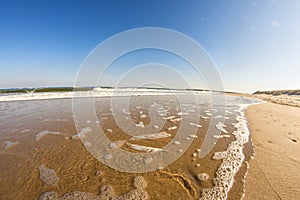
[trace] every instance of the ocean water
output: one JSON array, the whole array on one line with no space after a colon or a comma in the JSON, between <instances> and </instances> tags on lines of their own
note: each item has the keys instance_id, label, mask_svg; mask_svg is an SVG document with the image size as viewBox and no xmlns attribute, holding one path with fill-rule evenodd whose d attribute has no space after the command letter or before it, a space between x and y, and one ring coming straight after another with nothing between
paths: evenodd
<instances>
[{"instance_id":1,"label":"ocean water","mask_svg":"<svg viewBox=\"0 0 300 200\"><path fill-rule=\"evenodd\" d=\"M244 110L250 105L261 102L254 99L236 96L226 96L222 93L139 89L125 89L113 90L97 88L92 91L19 94L1 94L0 99L0 179L0 199L135 199L241 199L244 194L244 183L249 159L254 155Z\"/></svg>"}]
</instances>

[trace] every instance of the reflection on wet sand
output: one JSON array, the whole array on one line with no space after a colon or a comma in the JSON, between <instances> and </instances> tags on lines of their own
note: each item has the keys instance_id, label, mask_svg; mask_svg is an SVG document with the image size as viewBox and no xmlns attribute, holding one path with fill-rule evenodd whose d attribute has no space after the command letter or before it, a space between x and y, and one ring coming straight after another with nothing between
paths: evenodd
<instances>
[{"instance_id":1,"label":"reflection on wet sand","mask_svg":"<svg viewBox=\"0 0 300 200\"><path fill-rule=\"evenodd\" d=\"M94 145L92 140L83 142L80 139L98 130L92 127L92 119L85 121L85 129L76 130L73 119L71 99L17 102L1 102L0 106L5 120L1 120L0 149L0 174L1 178L0 189L0 199L7 199L130 199L208 199L214 195L230 199L240 198L243 194L244 183L243 182L247 167L246 163L252 154L252 146L248 141L249 135L243 113L243 108L238 105L241 100L232 98L233 103L226 106L217 104L213 109L204 102L180 104L170 97L166 96L144 96L142 97L132 97L129 108L119 108L121 117L117 120L123 120L137 124L136 128L140 129L140 135L129 135L118 127L110 106L110 98L98 98L95 105L97 118L96 122L111 141L109 148L117 148L134 153L151 153L155 151L159 151L169 144L175 150L171 153L181 155L178 159L169 165L159 167L154 171L138 174L118 171L103 164L91 155L86 147ZM214 147L206 156L200 158L200 149L206 135L211 135L210 140ZM179 128L184 126L184 137L179 140L173 140ZM161 124L150 124L153 116L165 123ZM145 167L154 160L149 157L141 161ZM149 109L155 107L156 104L160 105L153 115L149 113ZM187 150L180 148L186 141L191 143ZM133 161L124 159L115 162L120 165ZM223 106L226 112L220 113L218 107ZM210 126L212 127L213 133L206 134ZM145 127L150 128L151 133L144 132ZM102 155L108 159L115 159L109 155ZM138 163L130 163L135 168ZM200 109L200 115L194 111ZM186 118L189 123L183 124Z\"/></svg>"}]
</instances>

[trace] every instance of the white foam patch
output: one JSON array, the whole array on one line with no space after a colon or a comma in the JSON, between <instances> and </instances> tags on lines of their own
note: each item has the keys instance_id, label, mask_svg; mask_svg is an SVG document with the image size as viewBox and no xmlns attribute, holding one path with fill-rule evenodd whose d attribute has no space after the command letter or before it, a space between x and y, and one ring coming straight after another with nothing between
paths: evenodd
<instances>
[{"instance_id":1,"label":"white foam patch","mask_svg":"<svg viewBox=\"0 0 300 200\"><path fill-rule=\"evenodd\" d=\"M91 193L77 191L65 193L62 197L57 197L59 196L57 192L53 191L46 192L42 194L39 196L39 200L145 200L150 199L148 193L143 189L147 187L147 181L145 181L143 177L139 176L138 176L134 178L133 186L137 189L134 189L126 193L119 196L115 194L113 188L109 185L102 186L100 190L100 194L99 195L95 195Z\"/></svg>"},{"instance_id":2,"label":"white foam patch","mask_svg":"<svg viewBox=\"0 0 300 200\"><path fill-rule=\"evenodd\" d=\"M216 160L223 159L227 156L227 151L222 151L224 152L215 152L212 158L212 159Z\"/></svg>"},{"instance_id":3,"label":"white foam patch","mask_svg":"<svg viewBox=\"0 0 300 200\"><path fill-rule=\"evenodd\" d=\"M213 138L219 139L224 138L229 138L231 136L229 135L213 135Z\"/></svg>"},{"instance_id":4,"label":"white foam patch","mask_svg":"<svg viewBox=\"0 0 300 200\"><path fill-rule=\"evenodd\" d=\"M209 179L209 175L205 173L201 173L197 175L198 180L203 181L205 181Z\"/></svg>"},{"instance_id":5,"label":"white foam patch","mask_svg":"<svg viewBox=\"0 0 300 200\"><path fill-rule=\"evenodd\" d=\"M46 130L44 131L43 131L37 134L35 138L37 140L39 140L43 137L47 135L62 135L65 133L58 132L54 132Z\"/></svg>"},{"instance_id":6,"label":"white foam patch","mask_svg":"<svg viewBox=\"0 0 300 200\"><path fill-rule=\"evenodd\" d=\"M201 116L202 119L210 119L210 117L205 116Z\"/></svg>"},{"instance_id":7,"label":"white foam patch","mask_svg":"<svg viewBox=\"0 0 300 200\"><path fill-rule=\"evenodd\" d=\"M135 144L127 143L126 144L133 149L140 151L147 152L158 152L163 150L159 148L157 148L147 146L139 145Z\"/></svg>"},{"instance_id":8,"label":"white foam patch","mask_svg":"<svg viewBox=\"0 0 300 200\"><path fill-rule=\"evenodd\" d=\"M121 147L125 144L126 140L118 140L120 141L116 141L109 144L109 147L112 148L117 148Z\"/></svg>"},{"instance_id":9,"label":"white foam patch","mask_svg":"<svg viewBox=\"0 0 300 200\"><path fill-rule=\"evenodd\" d=\"M90 142L86 141L84 143L85 148L86 147L91 147L92 145Z\"/></svg>"},{"instance_id":10,"label":"white foam patch","mask_svg":"<svg viewBox=\"0 0 300 200\"><path fill-rule=\"evenodd\" d=\"M30 129L23 129L25 130L21 130L20 133L25 133L30 131Z\"/></svg>"},{"instance_id":11,"label":"white foam patch","mask_svg":"<svg viewBox=\"0 0 300 200\"><path fill-rule=\"evenodd\" d=\"M168 116L170 117L165 117L162 119L167 120L171 120L175 118L175 116Z\"/></svg>"},{"instance_id":12,"label":"white foam patch","mask_svg":"<svg viewBox=\"0 0 300 200\"><path fill-rule=\"evenodd\" d=\"M173 130L177 129L177 126L174 126L167 128L167 130Z\"/></svg>"},{"instance_id":13,"label":"white foam patch","mask_svg":"<svg viewBox=\"0 0 300 200\"><path fill-rule=\"evenodd\" d=\"M8 141L4 141L5 147L5 149L7 149L20 143L18 142L13 142L6 140Z\"/></svg>"},{"instance_id":14,"label":"white foam patch","mask_svg":"<svg viewBox=\"0 0 300 200\"><path fill-rule=\"evenodd\" d=\"M183 112L177 112L179 113L175 113L179 116L189 115L189 113Z\"/></svg>"},{"instance_id":15,"label":"white foam patch","mask_svg":"<svg viewBox=\"0 0 300 200\"><path fill-rule=\"evenodd\" d=\"M164 132L159 132L161 133L150 134L142 135L134 136L129 139L129 141L141 140L146 139L157 139L171 137L171 134Z\"/></svg>"},{"instance_id":16,"label":"white foam patch","mask_svg":"<svg viewBox=\"0 0 300 200\"><path fill-rule=\"evenodd\" d=\"M135 124L136 127L144 128L144 123L142 122L137 123L139 124Z\"/></svg>"},{"instance_id":17,"label":"white foam patch","mask_svg":"<svg viewBox=\"0 0 300 200\"><path fill-rule=\"evenodd\" d=\"M93 130L89 127L87 127L82 129L81 128L80 132L79 132L71 137L73 139L83 138L86 136L84 135L92 131Z\"/></svg>"},{"instance_id":18,"label":"white foam patch","mask_svg":"<svg viewBox=\"0 0 300 200\"><path fill-rule=\"evenodd\" d=\"M218 119L222 118L222 115L218 115L214 117L214 119Z\"/></svg>"},{"instance_id":19,"label":"white foam patch","mask_svg":"<svg viewBox=\"0 0 300 200\"><path fill-rule=\"evenodd\" d=\"M224 111L228 114L232 114L232 112L228 110L226 110Z\"/></svg>"},{"instance_id":20,"label":"white foam patch","mask_svg":"<svg viewBox=\"0 0 300 200\"><path fill-rule=\"evenodd\" d=\"M125 109L122 109L123 114L128 115L130 115L130 112Z\"/></svg>"},{"instance_id":21,"label":"white foam patch","mask_svg":"<svg viewBox=\"0 0 300 200\"><path fill-rule=\"evenodd\" d=\"M44 184L50 185L54 186L52 185L57 185L58 181L58 179L56 173L53 169L48 168L44 165L41 165L38 167L39 171L39 176L41 180L42 180Z\"/></svg>"},{"instance_id":22,"label":"white foam patch","mask_svg":"<svg viewBox=\"0 0 300 200\"><path fill-rule=\"evenodd\" d=\"M193 123L189 123L189 125L194 126L198 128L201 128L203 126L198 124Z\"/></svg>"},{"instance_id":23,"label":"white foam patch","mask_svg":"<svg viewBox=\"0 0 300 200\"><path fill-rule=\"evenodd\" d=\"M196 111L192 109L188 109L190 110L185 110L185 112L191 113L195 113Z\"/></svg>"},{"instance_id":24,"label":"white foam patch","mask_svg":"<svg viewBox=\"0 0 300 200\"><path fill-rule=\"evenodd\" d=\"M99 97L105 97L120 96L118 97L127 96L149 96L174 95L174 93L178 94L182 94L191 93L190 91L174 90L153 89L133 88L104 88L96 87L93 91L89 91L55 92L49 92L27 93L18 93L0 94L0 102L15 101L35 100L50 99L56 99L77 98L90 97L94 98ZM198 94L204 94L204 91L193 91L193 93Z\"/></svg>"},{"instance_id":25,"label":"white foam patch","mask_svg":"<svg viewBox=\"0 0 300 200\"><path fill-rule=\"evenodd\" d=\"M216 125L216 128L221 131L225 133L228 133L226 129L223 127L227 127L226 126L224 123L220 122L219 121Z\"/></svg>"},{"instance_id":26,"label":"white foam patch","mask_svg":"<svg viewBox=\"0 0 300 200\"><path fill-rule=\"evenodd\" d=\"M202 196L199 200L219 199L222 200L228 199L227 198L228 193L232 187L234 182L234 177L242 165L245 157L243 153L244 144L248 142L250 134L249 130L247 126L247 121L245 115L243 111L246 105L240 107L239 111L240 115L236 116L237 123L234 125L236 129L232 134L234 135L236 140L230 143L227 148L225 152L215 152L212 159L218 160L220 159L223 161L217 170L216 175L214 179L214 186L210 189L203 189Z\"/></svg>"},{"instance_id":27,"label":"white foam patch","mask_svg":"<svg viewBox=\"0 0 300 200\"><path fill-rule=\"evenodd\" d=\"M179 145L180 143L180 141L175 141L174 144Z\"/></svg>"},{"instance_id":28,"label":"white foam patch","mask_svg":"<svg viewBox=\"0 0 300 200\"><path fill-rule=\"evenodd\" d=\"M111 133L114 131L111 129L106 129L106 132Z\"/></svg>"},{"instance_id":29,"label":"white foam patch","mask_svg":"<svg viewBox=\"0 0 300 200\"><path fill-rule=\"evenodd\" d=\"M178 122L182 120L182 118L175 118L177 119L172 119L168 121L174 122L172 123Z\"/></svg>"},{"instance_id":30,"label":"white foam patch","mask_svg":"<svg viewBox=\"0 0 300 200\"><path fill-rule=\"evenodd\" d=\"M141 116L140 114L140 118L147 118L147 115L146 114L142 114Z\"/></svg>"},{"instance_id":31,"label":"white foam patch","mask_svg":"<svg viewBox=\"0 0 300 200\"><path fill-rule=\"evenodd\" d=\"M158 115L162 117L167 115L168 114L168 110L159 110L157 111Z\"/></svg>"}]
</instances>

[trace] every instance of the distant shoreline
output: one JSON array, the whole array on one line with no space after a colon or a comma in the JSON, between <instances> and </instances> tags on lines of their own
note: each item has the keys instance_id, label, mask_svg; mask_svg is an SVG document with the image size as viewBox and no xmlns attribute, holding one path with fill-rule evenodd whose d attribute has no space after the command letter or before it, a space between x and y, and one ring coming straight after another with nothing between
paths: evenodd
<instances>
[{"instance_id":1,"label":"distant shoreline","mask_svg":"<svg viewBox=\"0 0 300 200\"><path fill-rule=\"evenodd\" d=\"M145 89L166 90L173 91L171 90L180 91L198 91L215 92L234 93L236 92L219 91L213 90L204 89L200 89L194 88L196 89L192 89L186 88L188 89L170 88L165 88L145 87L119 87L101 86L97 86L77 87L73 87L69 86L67 87L35 87L15 88L6 88L0 89L0 94L3 93L28 93L32 92L36 93L45 92L54 92L83 91L91 91L97 88L106 89Z\"/></svg>"}]
</instances>

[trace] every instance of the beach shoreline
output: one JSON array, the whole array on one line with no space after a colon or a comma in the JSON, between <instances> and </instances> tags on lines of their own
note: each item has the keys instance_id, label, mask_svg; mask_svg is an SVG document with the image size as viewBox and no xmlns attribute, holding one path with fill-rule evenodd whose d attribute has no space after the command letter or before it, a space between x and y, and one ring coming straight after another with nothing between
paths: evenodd
<instances>
[{"instance_id":1,"label":"beach shoreline","mask_svg":"<svg viewBox=\"0 0 300 200\"><path fill-rule=\"evenodd\" d=\"M19 195L30 200L34 196L38 197L44 192L51 192L44 194L61 196L75 190L95 195L99 194L99 188L109 184L114 187L118 196L134 189L132 183L136 175L130 175L110 169L91 156L82 142L78 138L80 134L74 126L70 99L58 99L41 101L42 106L35 101L13 102L9 104L2 103L3 110L7 109L7 115L10 119L3 124L3 131L9 133L3 135L3 150L1 160L3 164L12 166L18 164L31 169L22 168L23 172L18 174L18 183L25 186L11 190L9 184L3 185L2 194L9 191L12 196ZM300 118L300 108L265 102L254 104L242 111L247 119L243 124L247 125L251 132L250 141L245 144L243 151L245 158L243 164L236 174L233 186L228 193L227 199L296 199L299 192L297 185L300 179L298 174L300 162L299 146L300 136L299 138L300 127L298 122ZM226 137L220 140L211 153L203 159L197 159L197 150L201 145L209 122L207 118L213 114L212 119L218 119L217 110L207 108L201 112L200 125L192 123L187 124L185 131L190 133L190 127L199 126L198 134L199 138L194 141L186 154L166 168L154 172L143 174L145 180L149 181L146 190L151 198L162 199L170 198L177 199L183 196L189 199L197 199L201 194L202 189L211 188L221 160L213 160L214 153L224 151L229 143L233 141L233 136ZM138 126L150 123L148 108L152 105L154 100L166 106L164 116L160 116L161 112L157 111L156 117L168 119L165 127L160 131L167 131L160 142L129 140L131 143L159 148L170 142L175 133L173 127L178 126L179 122L173 119L181 119L184 112L178 112L179 107L171 101L169 96L144 96L141 102L138 96L133 98L132 111L131 117ZM109 104L109 98L101 98L96 105L99 122L111 140L121 141L128 140L118 128L114 121ZM235 129L236 117L240 116L241 105L226 109L227 116L225 129L232 133ZM11 177L16 177L15 172L18 168L13 168L9 171L4 167L1 174L7 183L14 184ZM194 113L192 104L183 104L189 112L189 120L199 118ZM161 185L176 190L177 194L165 194L161 189ZM250 95L234 94L233 96L241 97L239 101L247 104L248 99L242 97L255 97ZM48 180L43 180L40 176L41 170L54 176ZM202 173L210 178L206 181L199 182L197 176ZM135 152L126 142L123 149ZM92 127L90 119L84 122L84 126ZM116 175L123 178L121 186L119 179L115 179ZM36 112L29 115L27 108ZM73 174L64 174L70 170ZM54 158L61 157L59 162ZM82 172L82 166L87 169ZM233 98L234 102L237 102L237 98ZM126 112L122 110L121 116ZM178 141L173 145L179 145ZM34 162L28 162L34 158Z\"/></svg>"},{"instance_id":2,"label":"beach shoreline","mask_svg":"<svg viewBox=\"0 0 300 200\"><path fill-rule=\"evenodd\" d=\"M184 153L178 159L171 164L155 171L141 174L148 184L145 190L151 199L199 199L205 190L208 196L214 195L220 184L226 184L220 181L216 188L214 180L218 171L223 172L220 167L223 162L223 167L234 166L230 172L235 179L226 179L228 186L228 191L223 191L222 196L228 195L228 199L240 199L244 193L244 178L247 168L243 160L232 158L235 154L248 161L252 153L252 148L246 140L239 140L239 138L249 138L248 132L243 132L246 125L242 105L247 105L253 101L243 98L228 98L233 102L221 113L222 106L212 108L205 102L207 96L202 96L197 104L189 103L187 98L180 108L174 97L161 95L159 96L150 96L132 97L129 109L131 114L126 118L126 111L123 107L124 97L118 97L117 107L120 112L115 120L109 98L98 98L95 104L97 117L93 119L87 113L87 118L81 121L84 126L77 130L74 123L77 119L72 111L72 99L63 99L36 101L14 101L7 103L1 103L3 113L2 130L0 148L1 148L0 173L3 181L1 185L0 198L7 199L30 199L34 197L44 199L48 195L56 196L73 195L73 191L79 191L83 196L104 194L101 188L111 186L115 191L112 195L125 195L134 190L133 183L137 175L119 171L107 166L92 156L85 146L90 145L93 140L82 142L79 138L83 133L88 138L87 132L96 130L97 123L112 142L108 147L113 149L117 145L129 152L139 152L132 145L148 147L161 148L168 143L172 144L173 154ZM156 139L143 139L146 133L142 134L142 138L135 137L131 138L117 126L116 120L129 120L133 121L132 127L137 127L140 132L145 132L143 127L151 123L149 108L156 107L157 103L162 106L153 109L152 119L158 121L167 120L158 128L157 124L149 127L152 134L146 136L151 137L158 132L164 137ZM205 157L200 159L198 155L206 134L209 134L209 142L215 146ZM228 154L233 161L239 160L239 163L230 163L222 156L229 144L233 144ZM184 131L182 137L172 141L181 125ZM129 161L125 160L116 161L117 166L122 166ZM191 140L191 144L185 152L182 145ZM223 125L220 117L226 113L226 120ZM200 106L202 110L198 115L195 109ZM245 147L241 152L240 146L246 142ZM220 136L216 135L218 130L223 131ZM107 154L102 156L108 159ZM172 190L176 193L167 192ZM240 145L235 145L238 141ZM7 166L11 166L8 171Z\"/></svg>"},{"instance_id":3,"label":"beach shoreline","mask_svg":"<svg viewBox=\"0 0 300 200\"><path fill-rule=\"evenodd\" d=\"M250 106L246 112L246 115L251 133L251 137L255 150L255 155L254 159L250 160L250 166L246 180L246 194L244 199L297 199L300 191L299 185L300 179L299 171L300 163L300 150L299 146L300 132L300 126L299 122L300 116L300 108L291 106L277 104L269 102Z\"/></svg>"}]
</instances>

